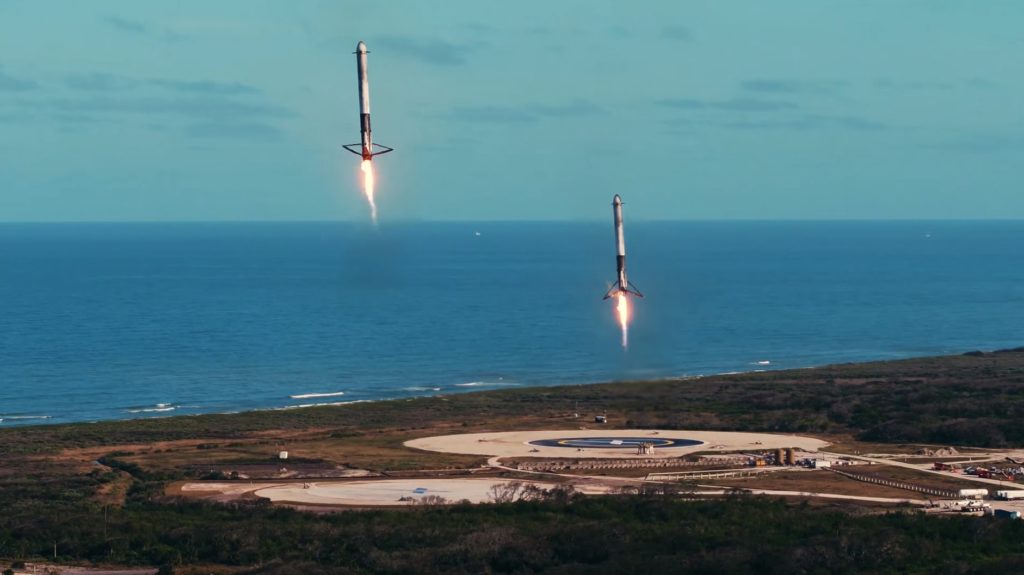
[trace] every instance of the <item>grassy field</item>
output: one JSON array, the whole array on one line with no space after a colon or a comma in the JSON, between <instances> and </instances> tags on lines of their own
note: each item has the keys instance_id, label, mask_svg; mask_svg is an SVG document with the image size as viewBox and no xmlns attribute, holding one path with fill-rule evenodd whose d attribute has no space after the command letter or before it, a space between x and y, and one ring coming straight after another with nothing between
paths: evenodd
<instances>
[{"instance_id":1,"label":"grassy field","mask_svg":"<svg viewBox=\"0 0 1024 575\"><path fill-rule=\"evenodd\" d=\"M762 477L753 477L733 479L709 480L702 482L718 486L772 490L838 494L903 499L926 499L927 497L911 491L869 484L821 470L806 471L783 471L770 473Z\"/></svg>"}]
</instances>

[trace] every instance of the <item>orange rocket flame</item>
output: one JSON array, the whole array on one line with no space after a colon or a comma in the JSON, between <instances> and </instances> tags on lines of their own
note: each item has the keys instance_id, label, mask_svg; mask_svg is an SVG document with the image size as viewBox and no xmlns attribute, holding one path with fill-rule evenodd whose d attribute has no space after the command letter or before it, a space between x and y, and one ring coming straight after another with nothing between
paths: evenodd
<instances>
[{"instance_id":1,"label":"orange rocket flame","mask_svg":"<svg viewBox=\"0 0 1024 575\"><path fill-rule=\"evenodd\" d=\"M628 347L628 334L629 312L629 307L626 294L621 292L617 294L617 303L616 307L622 334L622 344L623 348Z\"/></svg>"},{"instance_id":2,"label":"orange rocket flame","mask_svg":"<svg viewBox=\"0 0 1024 575\"><path fill-rule=\"evenodd\" d=\"M361 169L364 175L364 191L371 209L371 217L374 225L377 226L377 207L375 203L374 192L375 183L372 162L369 160L363 160L361 163Z\"/></svg>"}]
</instances>

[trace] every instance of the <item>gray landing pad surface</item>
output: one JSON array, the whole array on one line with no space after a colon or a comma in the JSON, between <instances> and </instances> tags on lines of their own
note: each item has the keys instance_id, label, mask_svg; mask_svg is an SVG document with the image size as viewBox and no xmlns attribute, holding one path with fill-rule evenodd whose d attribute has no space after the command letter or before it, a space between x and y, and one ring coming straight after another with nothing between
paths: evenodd
<instances>
[{"instance_id":1,"label":"gray landing pad surface","mask_svg":"<svg viewBox=\"0 0 1024 575\"><path fill-rule=\"evenodd\" d=\"M602 436L600 437L581 437L531 440L528 444L543 447L586 448L628 448L635 449L644 444L649 444L660 449L678 447L690 447L703 444L700 440L659 437L628 437Z\"/></svg>"}]
</instances>

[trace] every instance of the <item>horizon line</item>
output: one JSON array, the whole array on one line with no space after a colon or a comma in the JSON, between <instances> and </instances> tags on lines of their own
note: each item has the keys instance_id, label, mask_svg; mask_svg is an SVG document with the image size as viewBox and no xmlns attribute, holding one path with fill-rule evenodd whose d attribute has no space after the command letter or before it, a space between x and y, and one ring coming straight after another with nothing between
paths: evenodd
<instances>
[{"instance_id":1,"label":"horizon line","mask_svg":"<svg viewBox=\"0 0 1024 575\"><path fill-rule=\"evenodd\" d=\"M813 223L822 223L917 222L922 223L985 222L1024 222L1024 216L1017 217L959 218L760 218L631 218L630 223ZM118 224L361 224L372 225L372 222L362 220L322 219L186 219L176 220L141 219L137 220L0 220L0 225L90 225L101 224L105 225ZM564 224L585 223L607 223L605 218L595 219L446 219L409 219L386 220L380 225L420 223L427 224L499 224L522 223L560 223Z\"/></svg>"}]
</instances>

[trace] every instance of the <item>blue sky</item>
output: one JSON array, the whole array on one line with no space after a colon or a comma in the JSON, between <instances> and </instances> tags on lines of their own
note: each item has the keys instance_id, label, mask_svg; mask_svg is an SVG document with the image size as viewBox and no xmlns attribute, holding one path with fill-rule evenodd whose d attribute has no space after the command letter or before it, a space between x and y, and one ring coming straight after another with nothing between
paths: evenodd
<instances>
[{"instance_id":1,"label":"blue sky","mask_svg":"<svg viewBox=\"0 0 1024 575\"><path fill-rule=\"evenodd\" d=\"M0 0L0 221L247 220L367 220L368 211L359 188L357 158L340 148L359 139L354 47L360 38L369 44L374 139L397 149L376 161L381 220L607 219L611 195L623 194L633 219L1023 218L1024 110L1024 3L1012 1L691 1L347 2L337 1L103 2Z\"/></svg>"}]
</instances>

